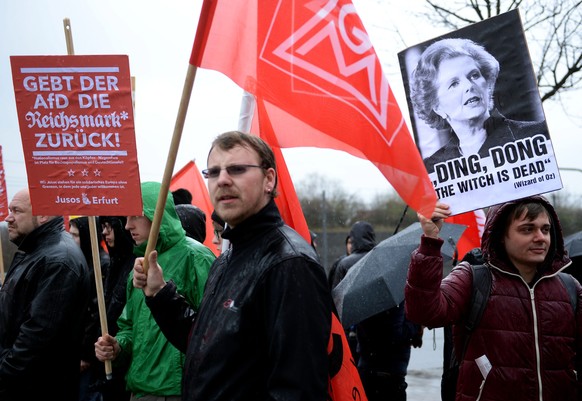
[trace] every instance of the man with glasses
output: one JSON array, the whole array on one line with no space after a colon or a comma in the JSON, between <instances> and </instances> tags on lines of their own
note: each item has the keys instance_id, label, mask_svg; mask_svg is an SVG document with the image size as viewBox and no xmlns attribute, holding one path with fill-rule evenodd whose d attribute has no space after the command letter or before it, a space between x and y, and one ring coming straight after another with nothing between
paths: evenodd
<instances>
[{"instance_id":1,"label":"man with glasses","mask_svg":"<svg viewBox=\"0 0 582 401\"><path fill-rule=\"evenodd\" d=\"M181 396L184 356L180 351L170 344L161 331L145 303L142 291L135 289L130 278L126 290L126 303L117 321L118 330L114 338L109 333L99 337L95 345L96 356L100 361L113 360L113 371L120 364L129 363L126 379L127 389L131 391L131 400L152 401L181 401ZM209 269L215 257L209 248L186 236L176 211L172 195L168 192L166 199L158 237L155 246L160 262L164 267L164 277L174 283L180 294L188 300L193 308L197 308L201 300ZM142 182L141 187L143 214L139 216L127 216L125 229L129 231L135 244L133 251L136 256L144 256L147 247L161 185L157 182Z\"/></svg>"},{"instance_id":2,"label":"man with glasses","mask_svg":"<svg viewBox=\"0 0 582 401\"><path fill-rule=\"evenodd\" d=\"M277 184L275 158L269 146L258 137L238 132L227 132L214 139L208 158L208 168L202 172L208 180L210 196L216 212L228 224L222 235L231 244L215 262L211 270L200 309L196 314L177 293L173 282L164 280L154 251L150 256L147 278L143 271L142 259L138 259L134 268L134 285L144 290L147 304L163 332L174 345L186 353L183 400L259 400L272 399L299 400L325 400L327 395L328 371L327 345L331 326L332 301L325 274L314 249L298 234L284 223L274 202Z\"/></svg>"}]
</instances>

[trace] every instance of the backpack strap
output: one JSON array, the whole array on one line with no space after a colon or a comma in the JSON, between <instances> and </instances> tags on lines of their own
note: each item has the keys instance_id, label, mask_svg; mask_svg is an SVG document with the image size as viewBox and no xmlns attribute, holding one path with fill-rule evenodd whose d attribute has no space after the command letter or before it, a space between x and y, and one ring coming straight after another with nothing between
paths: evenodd
<instances>
[{"instance_id":1,"label":"backpack strap","mask_svg":"<svg viewBox=\"0 0 582 401\"><path fill-rule=\"evenodd\" d=\"M479 323L487 304L491 290L492 280L492 276L489 267L485 264L481 265L471 266L473 274L473 279L471 303L471 310L465 323L465 327L469 333L473 331Z\"/></svg>"},{"instance_id":2,"label":"backpack strap","mask_svg":"<svg viewBox=\"0 0 582 401\"><path fill-rule=\"evenodd\" d=\"M578 300L577 288L574 279L569 273L559 272L558 275L565 287L568 293L570 302L575 316L577 312Z\"/></svg>"},{"instance_id":3,"label":"backpack strap","mask_svg":"<svg viewBox=\"0 0 582 401\"><path fill-rule=\"evenodd\" d=\"M488 265L470 265L473 275L472 285L471 308L465 323L466 333L461 351L457 358L459 363L463 360L471 335L474 330L478 325L488 302L492 284L492 275Z\"/></svg>"}]
</instances>

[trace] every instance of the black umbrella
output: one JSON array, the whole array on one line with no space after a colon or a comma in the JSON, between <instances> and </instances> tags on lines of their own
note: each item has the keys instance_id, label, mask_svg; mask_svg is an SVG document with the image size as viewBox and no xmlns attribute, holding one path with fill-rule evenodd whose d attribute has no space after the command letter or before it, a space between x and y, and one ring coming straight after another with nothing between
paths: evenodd
<instances>
[{"instance_id":1,"label":"black umbrella","mask_svg":"<svg viewBox=\"0 0 582 401\"><path fill-rule=\"evenodd\" d=\"M579 231L564 238L564 242L565 248L568 252L568 256L571 258L573 257L582 256L582 231Z\"/></svg>"},{"instance_id":2,"label":"black umbrella","mask_svg":"<svg viewBox=\"0 0 582 401\"><path fill-rule=\"evenodd\" d=\"M344 327L348 327L376 314L389 309L399 304L404 298L404 289L412 251L419 246L422 233L421 224L417 222L398 233L379 243L361 259L349 269L345 277L334 289L332 293L334 301ZM445 241L441 251L446 262L451 263L455 257L456 249L455 245L466 228L464 225L444 223L440 235Z\"/></svg>"}]
</instances>

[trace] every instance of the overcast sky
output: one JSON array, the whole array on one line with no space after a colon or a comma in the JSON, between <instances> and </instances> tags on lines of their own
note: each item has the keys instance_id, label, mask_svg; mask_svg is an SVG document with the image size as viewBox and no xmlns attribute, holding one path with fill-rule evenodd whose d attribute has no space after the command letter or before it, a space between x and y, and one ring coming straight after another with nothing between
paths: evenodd
<instances>
[{"instance_id":1,"label":"overcast sky","mask_svg":"<svg viewBox=\"0 0 582 401\"><path fill-rule=\"evenodd\" d=\"M125 54L129 56L131 73L136 79L136 100L135 119L138 157L141 181L161 181L183 86L202 0L174 0L167 2L148 0L20 0L3 2L0 6L0 135L9 200L16 191L28 185L17 118L9 59L10 55L55 55L67 53L63 24L64 17L71 20L75 54ZM237 128L242 91L221 73L198 69L176 164L175 171L194 158L199 168L204 168L211 140L219 133ZM420 0L402 2L398 0L353 0L374 45L404 116L408 114L398 62L397 53L407 47L443 34L443 30L430 29L427 24L412 17L410 11L421 4ZM368 162L337 151L302 148L284 151L289 170L296 184L315 172L340 182L349 192L358 191L368 200L376 194L392 190L384 177ZM567 116L559 105L546 102L544 106L558 166L582 169L580 123ZM581 173L562 171L562 180L568 193L582 194ZM571 99L571 104L579 104L581 95ZM406 10L399 9L404 3Z\"/></svg>"}]
</instances>

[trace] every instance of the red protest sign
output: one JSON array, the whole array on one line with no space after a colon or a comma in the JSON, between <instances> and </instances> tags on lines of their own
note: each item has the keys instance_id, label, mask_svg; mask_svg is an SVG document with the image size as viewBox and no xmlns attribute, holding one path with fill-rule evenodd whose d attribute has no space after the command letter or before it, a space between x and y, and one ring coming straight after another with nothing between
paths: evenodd
<instances>
[{"instance_id":1,"label":"red protest sign","mask_svg":"<svg viewBox=\"0 0 582 401\"><path fill-rule=\"evenodd\" d=\"M12 73L33 211L37 215L142 215L141 195L134 126L129 63L127 56L117 55L99 56L11 56Z\"/></svg>"}]
</instances>

